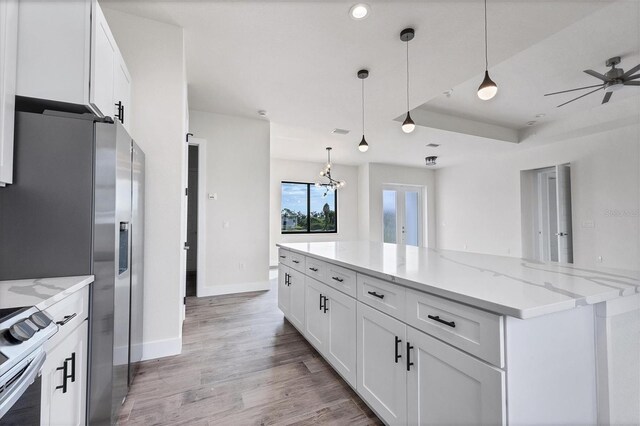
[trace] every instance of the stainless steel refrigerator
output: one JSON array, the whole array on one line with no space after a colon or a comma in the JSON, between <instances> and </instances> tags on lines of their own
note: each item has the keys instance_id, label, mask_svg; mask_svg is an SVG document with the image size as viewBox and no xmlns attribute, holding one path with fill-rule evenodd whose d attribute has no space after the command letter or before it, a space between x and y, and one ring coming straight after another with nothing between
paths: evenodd
<instances>
[{"instance_id":1,"label":"stainless steel refrigerator","mask_svg":"<svg viewBox=\"0 0 640 426\"><path fill-rule=\"evenodd\" d=\"M121 125L89 114L72 114L49 111L17 112L15 121L14 183L0 190L0 280L93 274L96 278L91 290L87 415L89 424L114 424L142 354L144 198L145 155Z\"/></svg>"}]
</instances>

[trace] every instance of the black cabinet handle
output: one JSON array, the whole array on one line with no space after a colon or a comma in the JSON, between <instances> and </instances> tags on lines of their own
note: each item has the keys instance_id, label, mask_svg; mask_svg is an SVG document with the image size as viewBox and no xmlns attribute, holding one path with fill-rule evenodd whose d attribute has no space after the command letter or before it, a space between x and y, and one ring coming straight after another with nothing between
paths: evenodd
<instances>
[{"instance_id":1,"label":"black cabinet handle","mask_svg":"<svg viewBox=\"0 0 640 426\"><path fill-rule=\"evenodd\" d=\"M406 345L407 367L407 371L410 371L410 367L414 365L414 363L410 361L410 350L414 348L414 347L410 345L410 342L407 342Z\"/></svg>"},{"instance_id":2,"label":"black cabinet handle","mask_svg":"<svg viewBox=\"0 0 640 426\"><path fill-rule=\"evenodd\" d=\"M283 259L284 259L287 257L283 255L278 256Z\"/></svg>"},{"instance_id":3,"label":"black cabinet handle","mask_svg":"<svg viewBox=\"0 0 640 426\"><path fill-rule=\"evenodd\" d=\"M72 315L65 315L63 319L64 320L58 321L55 323L61 326L63 326L64 325L77 316L77 313L73 313Z\"/></svg>"},{"instance_id":4,"label":"black cabinet handle","mask_svg":"<svg viewBox=\"0 0 640 426\"><path fill-rule=\"evenodd\" d=\"M120 119L122 124L124 124L125 110L125 105L122 105L121 110L121 115Z\"/></svg>"},{"instance_id":5,"label":"black cabinet handle","mask_svg":"<svg viewBox=\"0 0 640 426\"><path fill-rule=\"evenodd\" d=\"M319 299L320 303L319 306L319 310L322 310L323 308L323 296L324 295L320 294Z\"/></svg>"},{"instance_id":6,"label":"black cabinet handle","mask_svg":"<svg viewBox=\"0 0 640 426\"><path fill-rule=\"evenodd\" d=\"M313 267L309 267L308 269L314 272L317 272L318 270L318 269Z\"/></svg>"},{"instance_id":7,"label":"black cabinet handle","mask_svg":"<svg viewBox=\"0 0 640 426\"><path fill-rule=\"evenodd\" d=\"M299 264L300 262L301 261L293 260L291 261L294 263Z\"/></svg>"},{"instance_id":8,"label":"black cabinet handle","mask_svg":"<svg viewBox=\"0 0 640 426\"><path fill-rule=\"evenodd\" d=\"M324 308L323 312L326 313L328 310L327 302L329 299L325 296L323 296L324 300L324 305L323 310Z\"/></svg>"},{"instance_id":9,"label":"black cabinet handle","mask_svg":"<svg viewBox=\"0 0 640 426\"><path fill-rule=\"evenodd\" d=\"M446 321L437 316L428 315L428 318L438 322L446 325L453 328L456 326L454 321Z\"/></svg>"},{"instance_id":10,"label":"black cabinet handle","mask_svg":"<svg viewBox=\"0 0 640 426\"><path fill-rule=\"evenodd\" d=\"M62 367L59 367L55 369L58 371L62 370L63 372L63 381L62 385L56 386L56 389L62 389L62 393L67 393L67 381L68 377L67 370L67 361L66 359Z\"/></svg>"},{"instance_id":11,"label":"black cabinet handle","mask_svg":"<svg viewBox=\"0 0 640 426\"><path fill-rule=\"evenodd\" d=\"M72 375L68 376L71 380L71 382L75 382L75 365L76 355L74 351L71 356L71 357L65 359L65 364L68 360L68 362L71 362L71 374Z\"/></svg>"},{"instance_id":12,"label":"black cabinet handle","mask_svg":"<svg viewBox=\"0 0 640 426\"><path fill-rule=\"evenodd\" d=\"M343 282L344 280L344 279L337 277L332 277L332 279L338 282Z\"/></svg>"},{"instance_id":13,"label":"black cabinet handle","mask_svg":"<svg viewBox=\"0 0 640 426\"><path fill-rule=\"evenodd\" d=\"M384 295L382 294L378 294L377 292L373 291L368 291L368 295L369 294L380 299L383 299L384 297Z\"/></svg>"},{"instance_id":14,"label":"black cabinet handle","mask_svg":"<svg viewBox=\"0 0 640 426\"><path fill-rule=\"evenodd\" d=\"M395 363L398 363L398 361L401 357L401 355L399 352L399 344L403 341L397 337L399 336L395 336Z\"/></svg>"}]
</instances>

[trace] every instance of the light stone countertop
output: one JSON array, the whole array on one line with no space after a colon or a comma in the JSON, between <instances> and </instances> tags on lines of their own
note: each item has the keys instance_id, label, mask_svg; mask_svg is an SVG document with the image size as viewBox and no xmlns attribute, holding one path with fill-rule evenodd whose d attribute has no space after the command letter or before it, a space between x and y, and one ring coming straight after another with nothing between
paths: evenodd
<instances>
[{"instance_id":1,"label":"light stone countertop","mask_svg":"<svg viewBox=\"0 0 640 426\"><path fill-rule=\"evenodd\" d=\"M640 271L631 271L585 268L555 263L543 263L511 257L424 248L364 241L352 242L325 242L276 244L282 248L287 249L411 288L444 297L489 311L522 319L526 319L631 295L640 292Z\"/></svg>"},{"instance_id":2,"label":"light stone countertop","mask_svg":"<svg viewBox=\"0 0 640 426\"><path fill-rule=\"evenodd\" d=\"M0 309L19 307L26 307L35 306L42 311L73 293L88 285L94 281L94 275L78 276L14 280L0 281Z\"/></svg>"}]
</instances>

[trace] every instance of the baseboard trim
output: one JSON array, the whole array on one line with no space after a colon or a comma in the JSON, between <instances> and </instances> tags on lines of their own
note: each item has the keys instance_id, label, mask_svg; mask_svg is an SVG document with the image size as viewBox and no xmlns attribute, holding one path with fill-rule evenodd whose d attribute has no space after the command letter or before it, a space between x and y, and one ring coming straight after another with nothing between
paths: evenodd
<instances>
[{"instance_id":1,"label":"baseboard trim","mask_svg":"<svg viewBox=\"0 0 640 426\"><path fill-rule=\"evenodd\" d=\"M202 288L197 297L206 297L220 295L240 293L270 290L270 280L262 281L214 286Z\"/></svg>"},{"instance_id":2,"label":"baseboard trim","mask_svg":"<svg viewBox=\"0 0 640 426\"><path fill-rule=\"evenodd\" d=\"M142 360L147 360L161 358L180 354L182 350L182 341L181 337L145 342L142 349Z\"/></svg>"}]
</instances>

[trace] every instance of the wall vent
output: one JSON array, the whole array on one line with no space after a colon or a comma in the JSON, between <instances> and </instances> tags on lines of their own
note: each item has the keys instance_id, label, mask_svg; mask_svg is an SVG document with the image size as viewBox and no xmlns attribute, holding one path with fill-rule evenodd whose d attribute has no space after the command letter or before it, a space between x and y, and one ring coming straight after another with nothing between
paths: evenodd
<instances>
[{"instance_id":1,"label":"wall vent","mask_svg":"<svg viewBox=\"0 0 640 426\"><path fill-rule=\"evenodd\" d=\"M336 128L331 131L332 134L343 135L345 135L349 133L351 131L344 129Z\"/></svg>"},{"instance_id":2,"label":"wall vent","mask_svg":"<svg viewBox=\"0 0 640 426\"><path fill-rule=\"evenodd\" d=\"M425 160L426 166L435 166L436 164L437 156L427 156L429 157L425 157Z\"/></svg>"}]
</instances>

